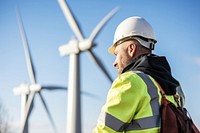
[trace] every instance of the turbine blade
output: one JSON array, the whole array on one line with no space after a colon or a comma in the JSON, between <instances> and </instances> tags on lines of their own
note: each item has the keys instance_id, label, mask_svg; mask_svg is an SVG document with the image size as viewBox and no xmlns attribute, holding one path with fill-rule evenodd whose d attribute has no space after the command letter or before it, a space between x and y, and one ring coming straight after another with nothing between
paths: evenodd
<instances>
[{"instance_id":1,"label":"turbine blade","mask_svg":"<svg viewBox=\"0 0 200 133\"><path fill-rule=\"evenodd\" d=\"M92 32L89 38L93 41L100 32L105 24L111 19L111 17L115 15L119 9L119 7L115 7L114 9L107 14L95 28Z\"/></svg>"},{"instance_id":2,"label":"turbine blade","mask_svg":"<svg viewBox=\"0 0 200 133\"><path fill-rule=\"evenodd\" d=\"M101 59L96 58L98 57L96 56L95 55L92 51L91 49L87 51L93 60L96 62L103 72L107 77L110 81L112 84L113 81L111 77L105 68L103 64L100 60Z\"/></svg>"},{"instance_id":3,"label":"turbine blade","mask_svg":"<svg viewBox=\"0 0 200 133\"><path fill-rule=\"evenodd\" d=\"M22 126L21 133L24 133L25 128L28 121L29 115L30 117L30 111L31 113L34 98L35 94L35 92L31 93L28 97L27 103L26 104L26 108L25 119L23 121Z\"/></svg>"},{"instance_id":4,"label":"turbine blade","mask_svg":"<svg viewBox=\"0 0 200 133\"><path fill-rule=\"evenodd\" d=\"M30 106L30 108L28 112L27 113L27 117L29 120L29 118L34 107L34 102L32 102Z\"/></svg>"},{"instance_id":5,"label":"turbine blade","mask_svg":"<svg viewBox=\"0 0 200 133\"><path fill-rule=\"evenodd\" d=\"M28 43L26 35L23 24L20 14L18 8L17 11L17 17L19 25L21 35L23 43L23 45L25 53L27 67L30 80L32 84L35 84L36 80L35 82L35 73L32 60L30 53L29 46L28 48Z\"/></svg>"},{"instance_id":6,"label":"turbine blade","mask_svg":"<svg viewBox=\"0 0 200 133\"><path fill-rule=\"evenodd\" d=\"M57 132L57 130L55 124L51 115L45 101L42 96L40 92L38 92L40 98L44 107L45 107L46 112L52 125L55 132Z\"/></svg>"},{"instance_id":7,"label":"turbine blade","mask_svg":"<svg viewBox=\"0 0 200 133\"><path fill-rule=\"evenodd\" d=\"M43 86L42 89L47 90L51 90L49 91L56 90L67 90L67 87L57 86Z\"/></svg>"},{"instance_id":8,"label":"turbine blade","mask_svg":"<svg viewBox=\"0 0 200 133\"><path fill-rule=\"evenodd\" d=\"M32 102L30 106L30 108L28 112L27 112L27 108L25 108L26 111L23 113L27 113L27 118L26 117L25 127L23 133L25 132L26 133L28 131L29 125L29 119L31 114L34 107L34 102ZM21 120L24 121L24 120L25 119ZM28 95L27 96L28 98ZM26 106L25 105L25 107L26 107Z\"/></svg>"},{"instance_id":9,"label":"turbine blade","mask_svg":"<svg viewBox=\"0 0 200 133\"><path fill-rule=\"evenodd\" d=\"M76 20L75 19L75 18L70 10L69 6L68 6L66 1L64 0L58 0L58 1L63 12L65 16L65 17L67 20L72 30L76 36L79 41L82 41L83 39L83 34L82 34L79 26Z\"/></svg>"}]
</instances>

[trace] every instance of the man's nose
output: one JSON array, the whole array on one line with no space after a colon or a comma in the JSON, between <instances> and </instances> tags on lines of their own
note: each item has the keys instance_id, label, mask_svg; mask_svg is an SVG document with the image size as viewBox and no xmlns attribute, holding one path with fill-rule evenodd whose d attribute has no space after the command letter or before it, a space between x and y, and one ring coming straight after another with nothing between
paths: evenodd
<instances>
[{"instance_id":1,"label":"man's nose","mask_svg":"<svg viewBox=\"0 0 200 133\"><path fill-rule=\"evenodd\" d=\"M113 64L114 67L117 67L117 63L116 60Z\"/></svg>"}]
</instances>

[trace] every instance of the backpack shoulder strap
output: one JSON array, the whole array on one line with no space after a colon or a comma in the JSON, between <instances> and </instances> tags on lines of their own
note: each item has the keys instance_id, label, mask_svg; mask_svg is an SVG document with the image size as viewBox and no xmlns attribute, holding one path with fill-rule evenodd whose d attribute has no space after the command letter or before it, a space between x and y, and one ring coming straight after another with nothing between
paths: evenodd
<instances>
[{"instance_id":1,"label":"backpack shoulder strap","mask_svg":"<svg viewBox=\"0 0 200 133\"><path fill-rule=\"evenodd\" d=\"M161 93L163 98L166 98L166 95L164 91L158 82L156 82L160 90L160 94ZM172 95L174 96L174 99L177 104L178 107L180 107L179 100L179 96L176 94Z\"/></svg>"},{"instance_id":2,"label":"backpack shoulder strap","mask_svg":"<svg viewBox=\"0 0 200 133\"><path fill-rule=\"evenodd\" d=\"M166 95L164 91L158 82L156 81L157 84L160 90L161 95L162 93L162 98L164 96L165 98L165 94Z\"/></svg>"}]
</instances>

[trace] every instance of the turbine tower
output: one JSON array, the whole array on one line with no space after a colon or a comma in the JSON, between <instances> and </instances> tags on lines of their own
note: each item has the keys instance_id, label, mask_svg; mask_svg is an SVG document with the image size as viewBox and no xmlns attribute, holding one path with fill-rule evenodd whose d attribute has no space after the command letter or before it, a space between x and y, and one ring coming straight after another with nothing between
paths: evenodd
<instances>
[{"instance_id":1,"label":"turbine tower","mask_svg":"<svg viewBox=\"0 0 200 133\"><path fill-rule=\"evenodd\" d=\"M30 92L29 88L27 84L22 84L18 87L16 87L13 89L14 95L21 95L21 121L20 125L22 126L23 125L23 121L25 118L26 108L26 104L28 96L30 93ZM26 126L24 130L26 133L28 133L28 119L27 122Z\"/></svg>"},{"instance_id":2,"label":"turbine tower","mask_svg":"<svg viewBox=\"0 0 200 133\"><path fill-rule=\"evenodd\" d=\"M34 102L34 98L36 93L38 94L41 101L43 105L53 128L56 133L57 131L57 130L51 115L44 99L41 93L41 92L43 89L50 90L67 90L67 88L66 87L56 86L44 86L40 84L37 83L37 81L34 67L30 52L28 45L28 43L24 28L19 11L17 8L17 17L20 31L23 43L24 50L25 54L28 72L30 80L30 84L22 84L18 87L14 88L14 93L22 96L21 101L21 116L21 133L28 133L28 120L30 115L33 108Z\"/></svg>"},{"instance_id":3,"label":"turbine tower","mask_svg":"<svg viewBox=\"0 0 200 133\"><path fill-rule=\"evenodd\" d=\"M67 133L81 133L81 115L80 94L80 61L79 57L80 53L86 51L95 62L100 68L107 77L111 83L113 81L111 77L105 68L100 59L96 56L92 50L93 46L94 47L95 43L93 42L94 40L100 32L103 27L118 10L119 9L118 7L113 9L108 15L103 18L101 22L97 25L89 37L90 38L84 38L77 21L75 20L73 15L72 14L66 1L64 0L58 0L58 1L63 12L70 26L76 37L76 39L74 39L70 40L68 44L63 45L59 47L59 51L61 56L65 56L69 55L69 70L68 91L68 98L67 119Z\"/></svg>"}]
</instances>

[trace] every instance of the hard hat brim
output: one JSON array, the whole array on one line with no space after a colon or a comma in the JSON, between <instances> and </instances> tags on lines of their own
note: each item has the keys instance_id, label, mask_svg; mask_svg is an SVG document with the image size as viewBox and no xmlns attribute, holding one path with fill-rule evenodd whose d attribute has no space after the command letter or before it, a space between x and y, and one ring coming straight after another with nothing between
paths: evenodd
<instances>
[{"instance_id":1,"label":"hard hat brim","mask_svg":"<svg viewBox=\"0 0 200 133\"><path fill-rule=\"evenodd\" d=\"M113 45L108 49L108 51L110 54L114 54L114 51L116 47L116 42L115 44L111 44Z\"/></svg>"},{"instance_id":2,"label":"hard hat brim","mask_svg":"<svg viewBox=\"0 0 200 133\"><path fill-rule=\"evenodd\" d=\"M108 51L110 54L114 54L114 53L116 46L117 45L118 45L128 40L130 40L134 38L131 36L126 36L128 37L124 37L124 38L119 40L111 45L111 46L108 50Z\"/></svg>"}]
</instances>

